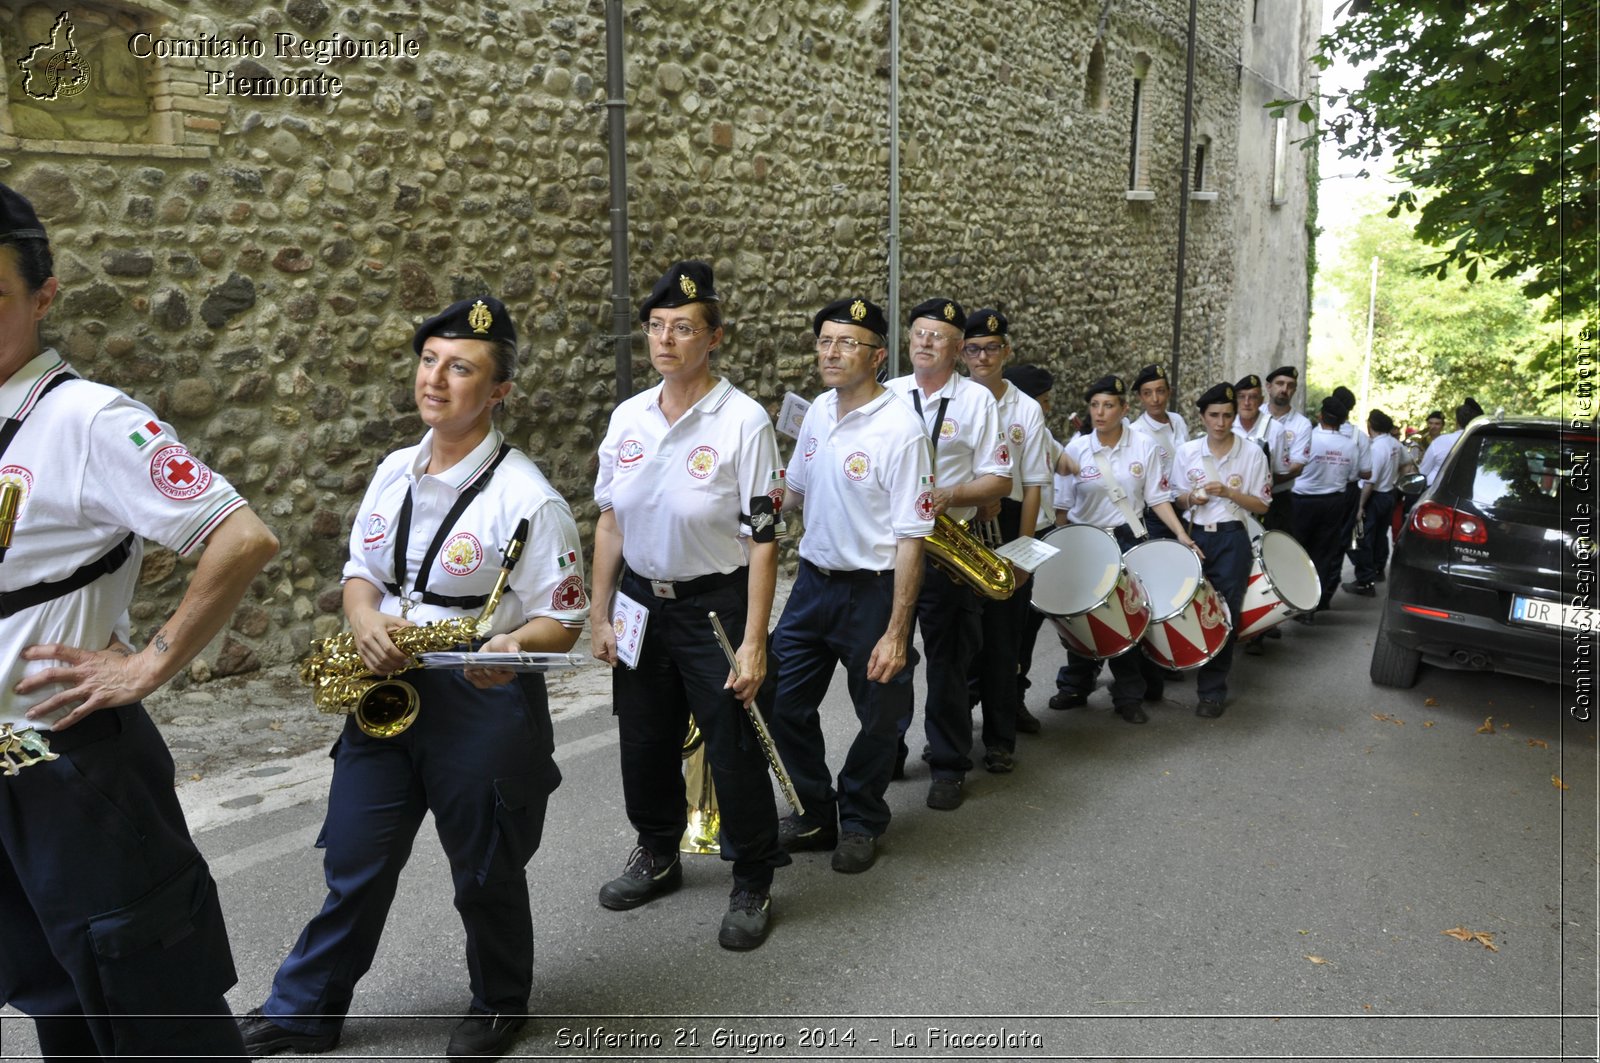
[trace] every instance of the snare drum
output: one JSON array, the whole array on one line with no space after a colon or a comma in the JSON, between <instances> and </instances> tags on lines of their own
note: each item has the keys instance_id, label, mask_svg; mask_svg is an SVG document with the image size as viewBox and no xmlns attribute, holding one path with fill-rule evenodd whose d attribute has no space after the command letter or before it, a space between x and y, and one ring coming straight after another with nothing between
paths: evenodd
<instances>
[{"instance_id":1,"label":"snare drum","mask_svg":"<svg viewBox=\"0 0 1600 1063\"><path fill-rule=\"evenodd\" d=\"M1320 599L1320 581L1315 567L1308 554L1292 536L1283 531L1268 531L1253 544L1253 564L1242 603L1238 639L1244 641L1257 637L1298 613L1314 610Z\"/></svg>"},{"instance_id":2,"label":"snare drum","mask_svg":"<svg viewBox=\"0 0 1600 1063\"><path fill-rule=\"evenodd\" d=\"M1133 546L1125 556L1125 562L1146 588L1154 616L1142 642L1145 654L1163 668L1181 670L1197 669L1215 657L1224 647L1232 627L1225 602L1204 577L1200 559L1187 547L1173 540L1151 540Z\"/></svg>"},{"instance_id":3,"label":"snare drum","mask_svg":"<svg viewBox=\"0 0 1600 1063\"><path fill-rule=\"evenodd\" d=\"M1065 647L1083 656L1103 659L1119 656L1136 646L1150 623L1151 608L1136 575L1124 564L1121 551L1113 535L1092 525L1070 525L1049 529L1039 538L1060 550L1036 570L1031 581L1033 608L1051 618Z\"/></svg>"}]
</instances>

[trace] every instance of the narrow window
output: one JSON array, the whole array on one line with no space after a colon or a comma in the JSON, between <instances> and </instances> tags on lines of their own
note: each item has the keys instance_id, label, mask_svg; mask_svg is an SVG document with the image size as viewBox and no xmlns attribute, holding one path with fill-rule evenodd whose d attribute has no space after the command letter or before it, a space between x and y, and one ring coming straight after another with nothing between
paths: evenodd
<instances>
[{"instance_id":1,"label":"narrow window","mask_svg":"<svg viewBox=\"0 0 1600 1063\"><path fill-rule=\"evenodd\" d=\"M1141 112L1143 79L1137 77L1133 80L1132 95L1130 139L1130 156L1128 186L1129 190L1140 190L1143 175L1140 170L1141 128Z\"/></svg>"},{"instance_id":2,"label":"narrow window","mask_svg":"<svg viewBox=\"0 0 1600 1063\"><path fill-rule=\"evenodd\" d=\"M1090 54L1085 79L1085 108L1091 111L1103 111L1105 107L1105 56L1103 42L1096 42Z\"/></svg>"},{"instance_id":3,"label":"narrow window","mask_svg":"<svg viewBox=\"0 0 1600 1063\"><path fill-rule=\"evenodd\" d=\"M1280 205L1287 201L1288 120L1286 117L1280 117L1275 120L1274 128L1272 174L1271 201L1273 205Z\"/></svg>"},{"instance_id":4,"label":"narrow window","mask_svg":"<svg viewBox=\"0 0 1600 1063\"><path fill-rule=\"evenodd\" d=\"M1135 58L1131 100L1128 183L1129 199L1150 199L1146 137L1143 120L1143 109L1152 87L1149 73L1150 57L1142 53Z\"/></svg>"}]
</instances>

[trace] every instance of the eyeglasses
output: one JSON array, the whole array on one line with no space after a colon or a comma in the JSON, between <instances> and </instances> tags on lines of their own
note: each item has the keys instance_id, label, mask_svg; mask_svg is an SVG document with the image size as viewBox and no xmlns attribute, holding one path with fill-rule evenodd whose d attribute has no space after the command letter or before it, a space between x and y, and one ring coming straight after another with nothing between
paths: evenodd
<instances>
[{"instance_id":1,"label":"eyeglasses","mask_svg":"<svg viewBox=\"0 0 1600 1063\"><path fill-rule=\"evenodd\" d=\"M1004 344L969 344L962 348L963 355L970 358L985 355L993 356L1001 353L1004 349Z\"/></svg>"},{"instance_id":2,"label":"eyeglasses","mask_svg":"<svg viewBox=\"0 0 1600 1063\"><path fill-rule=\"evenodd\" d=\"M676 340L686 341L708 330L710 326L698 328L693 328L685 322L678 322L669 327L666 323L658 320L652 320L644 324L644 329L650 336L658 338L670 333Z\"/></svg>"},{"instance_id":3,"label":"eyeglasses","mask_svg":"<svg viewBox=\"0 0 1600 1063\"><path fill-rule=\"evenodd\" d=\"M956 338L935 330L926 328L917 328L912 330L912 336L921 339L937 344L946 344L953 343Z\"/></svg>"},{"instance_id":4,"label":"eyeglasses","mask_svg":"<svg viewBox=\"0 0 1600 1063\"><path fill-rule=\"evenodd\" d=\"M877 350L882 344L854 339L847 337L818 337L815 341L815 348L818 353L826 354L833 350L837 350L840 354L848 357L856 354L859 349Z\"/></svg>"}]
</instances>

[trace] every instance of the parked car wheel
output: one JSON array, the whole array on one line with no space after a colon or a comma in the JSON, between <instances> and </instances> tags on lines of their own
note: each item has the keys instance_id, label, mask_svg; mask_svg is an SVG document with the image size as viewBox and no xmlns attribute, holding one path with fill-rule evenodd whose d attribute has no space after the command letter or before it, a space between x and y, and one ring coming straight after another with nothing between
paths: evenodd
<instances>
[{"instance_id":1,"label":"parked car wheel","mask_svg":"<svg viewBox=\"0 0 1600 1063\"><path fill-rule=\"evenodd\" d=\"M1382 622L1375 638L1369 673L1371 681L1382 686L1404 689L1412 688L1416 681L1421 656L1419 652L1397 644L1388 635L1387 622Z\"/></svg>"}]
</instances>

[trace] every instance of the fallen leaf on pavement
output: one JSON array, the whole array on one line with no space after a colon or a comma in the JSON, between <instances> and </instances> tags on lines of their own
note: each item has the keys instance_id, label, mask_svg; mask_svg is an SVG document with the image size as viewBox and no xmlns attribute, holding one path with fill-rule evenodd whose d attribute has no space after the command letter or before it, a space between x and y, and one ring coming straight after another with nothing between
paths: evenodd
<instances>
[{"instance_id":1,"label":"fallen leaf on pavement","mask_svg":"<svg viewBox=\"0 0 1600 1063\"><path fill-rule=\"evenodd\" d=\"M1304 958L1314 964L1319 965L1327 965L1329 961L1322 957L1313 955L1306 955Z\"/></svg>"},{"instance_id":2,"label":"fallen leaf on pavement","mask_svg":"<svg viewBox=\"0 0 1600 1063\"><path fill-rule=\"evenodd\" d=\"M268 726L270 730L277 732L283 730L283 723L280 721L271 721Z\"/></svg>"},{"instance_id":3,"label":"fallen leaf on pavement","mask_svg":"<svg viewBox=\"0 0 1600 1063\"><path fill-rule=\"evenodd\" d=\"M1552 775L1551 778L1553 785L1559 790L1565 791L1571 788L1563 782L1559 775Z\"/></svg>"},{"instance_id":4,"label":"fallen leaf on pavement","mask_svg":"<svg viewBox=\"0 0 1600 1063\"><path fill-rule=\"evenodd\" d=\"M1541 748L1548 748L1548 744L1545 740L1532 739L1528 739L1527 743L1530 747Z\"/></svg>"},{"instance_id":5,"label":"fallen leaf on pavement","mask_svg":"<svg viewBox=\"0 0 1600 1063\"><path fill-rule=\"evenodd\" d=\"M1383 722L1390 722L1400 726L1404 726L1404 721L1389 714L1371 713L1373 719Z\"/></svg>"},{"instance_id":6,"label":"fallen leaf on pavement","mask_svg":"<svg viewBox=\"0 0 1600 1063\"><path fill-rule=\"evenodd\" d=\"M203 777L202 773L194 773L189 776L189 781L201 781Z\"/></svg>"},{"instance_id":7,"label":"fallen leaf on pavement","mask_svg":"<svg viewBox=\"0 0 1600 1063\"><path fill-rule=\"evenodd\" d=\"M1437 698L1429 696L1424 699L1424 706L1429 707L1435 707L1439 704Z\"/></svg>"},{"instance_id":8,"label":"fallen leaf on pavement","mask_svg":"<svg viewBox=\"0 0 1600 1063\"><path fill-rule=\"evenodd\" d=\"M1424 722L1423 727L1428 728L1435 726L1435 721L1430 720Z\"/></svg>"},{"instance_id":9,"label":"fallen leaf on pavement","mask_svg":"<svg viewBox=\"0 0 1600 1063\"><path fill-rule=\"evenodd\" d=\"M1481 727L1477 729L1476 733L1483 734L1491 734L1495 733L1493 721L1493 716L1488 716Z\"/></svg>"}]
</instances>

